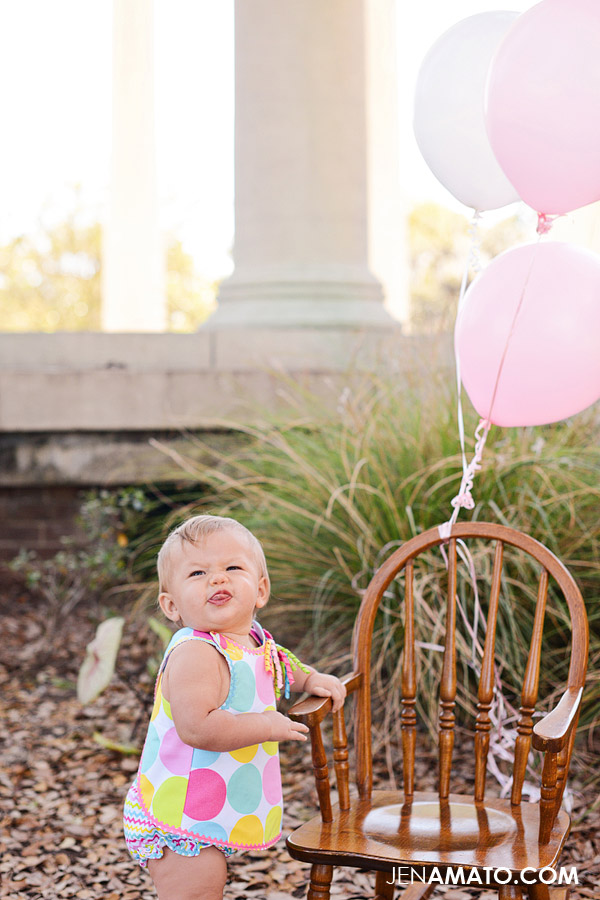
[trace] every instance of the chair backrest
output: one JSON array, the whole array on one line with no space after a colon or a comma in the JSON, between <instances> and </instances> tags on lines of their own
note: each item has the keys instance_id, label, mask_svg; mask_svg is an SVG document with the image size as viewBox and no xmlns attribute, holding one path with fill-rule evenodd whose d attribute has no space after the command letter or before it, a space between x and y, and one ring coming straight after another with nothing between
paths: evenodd
<instances>
[{"instance_id":1,"label":"chair backrest","mask_svg":"<svg viewBox=\"0 0 600 900\"><path fill-rule=\"evenodd\" d=\"M456 645L457 589L457 542L472 538L493 542L493 563L488 600L487 623L480 668L475 729L475 800L482 800L485 792L485 778L491 727L490 713L494 692L496 624L501 600L505 547L518 548L539 564L539 576L531 639L521 691L511 798L513 804L520 803L531 739L538 691L543 625L550 578L564 595L571 621L571 651L567 687L578 689L583 686L587 664L588 644L587 618L581 593L567 569L545 546L529 536L504 526L486 523L454 524L449 538L441 538L439 528L431 529L406 542L388 558L375 574L364 594L354 629L353 643L354 671L363 675L357 695L356 733L357 787L361 796L369 796L372 788L371 709L371 651L376 615L384 594L398 575L404 571L404 630L401 687L401 723L404 793L407 799L413 796L417 713L416 715L417 679L415 659L415 563L418 557L443 544L448 560L444 641L439 694L439 799L448 798L454 740L457 685ZM564 788L572 749L572 740L559 761Z\"/></svg>"}]
</instances>

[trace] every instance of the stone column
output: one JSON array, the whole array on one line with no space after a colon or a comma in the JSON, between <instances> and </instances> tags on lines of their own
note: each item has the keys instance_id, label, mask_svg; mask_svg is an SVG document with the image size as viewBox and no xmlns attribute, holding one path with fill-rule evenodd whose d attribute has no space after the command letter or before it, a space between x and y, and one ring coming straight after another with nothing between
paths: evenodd
<instances>
[{"instance_id":1,"label":"stone column","mask_svg":"<svg viewBox=\"0 0 600 900\"><path fill-rule=\"evenodd\" d=\"M383 308L383 290L370 265L369 120L367 7L369 0L236 0L235 226L234 273L221 287L218 311L211 320L212 327L292 328L297 327L358 327L389 328L392 321Z\"/></svg>"},{"instance_id":2,"label":"stone column","mask_svg":"<svg viewBox=\"0 0 600 900\"><path fill-rule=\"evenodd\" d=\"M112 148L108 214L105 226L103 246L103 297L102 324L105 331L164 331L166 324L166 306L164 284L164 251L158 224L158 206L154 125L153 0L113 0L113 85Z\"/></svg>"},{"instance_id":3,"label":"stone column","mask_svg":"<svg viewBox=\"0 0 600 900\"><path fill-rule=\"evenodd\" d=\"M401 194L401 182L398 116L397 27L395 0L368 0L365 6L367 51L367 111L369 226L369 266L383 285L386 309L398 320L405 323L409 316L409 277L406 207Z\"/></svg>"}]
</instances>

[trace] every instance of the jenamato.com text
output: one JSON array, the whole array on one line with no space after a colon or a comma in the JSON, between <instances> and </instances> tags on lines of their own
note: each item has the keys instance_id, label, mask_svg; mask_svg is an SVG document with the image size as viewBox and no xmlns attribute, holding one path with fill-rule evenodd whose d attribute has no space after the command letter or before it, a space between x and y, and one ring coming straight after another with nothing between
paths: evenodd
<instances>
[{"instance_id":1,"label":"jenamato.com text","mask_svg":"<svg viewBox=\"0 0 600 900\"><path fill-rule=\"evenodd\" d=\"M562 867L557 869L546 867L540 870L533 868L526 868L516 871L505 868L484 867L480 869L460 868L448 869L402 866L393 868L386 883L397 885L420 883L436 883L442 885L466 885L487 886L515 884L529 885L539 883L546 885L578 885L579 881L576 867Z\"/></svg>"}]
</instances>

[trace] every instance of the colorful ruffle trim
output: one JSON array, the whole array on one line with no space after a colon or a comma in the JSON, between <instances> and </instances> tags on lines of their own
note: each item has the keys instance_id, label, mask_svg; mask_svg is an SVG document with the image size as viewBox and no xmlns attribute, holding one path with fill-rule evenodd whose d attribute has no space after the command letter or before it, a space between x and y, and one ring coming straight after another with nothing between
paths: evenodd
<instances>
[{"instance_id":1,"label":"colorful ruffle trim","mask_svg":"<svg viewBox=\"0 0 600 900\"><path fill-rule=\"evenodd\" d=\"M276 698L280 697L282 693L287 700L290 695L290 689L295 680L292 673L298 669L308 674L313 671L301 662L291 651L276 643L270 634L265 629L265 665L267 672L271 674L273 678Z\"/></svg>"}]
</instances>

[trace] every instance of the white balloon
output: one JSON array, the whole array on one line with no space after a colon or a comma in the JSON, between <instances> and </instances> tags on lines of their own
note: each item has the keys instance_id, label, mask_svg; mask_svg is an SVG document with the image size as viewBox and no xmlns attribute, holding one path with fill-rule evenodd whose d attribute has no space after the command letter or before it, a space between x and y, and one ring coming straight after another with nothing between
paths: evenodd
<instances>
[{"instance_id":1,"label":"white balloon","mask_svg":"<svg viewBox=\"0 0 600 900\"><path fill-rule=\"evenodd\" d=\"M443 34L429 50L420 68L416 87L413 125L418 146L426 162L439 181L462 203L479 211L495 209L518 200L519 196L496 160L487 136L484 112L485 88L489 66L498 46L518 15L510 11L490 11L471 16L459 22Z\"/></svg>"}]
</instances>

